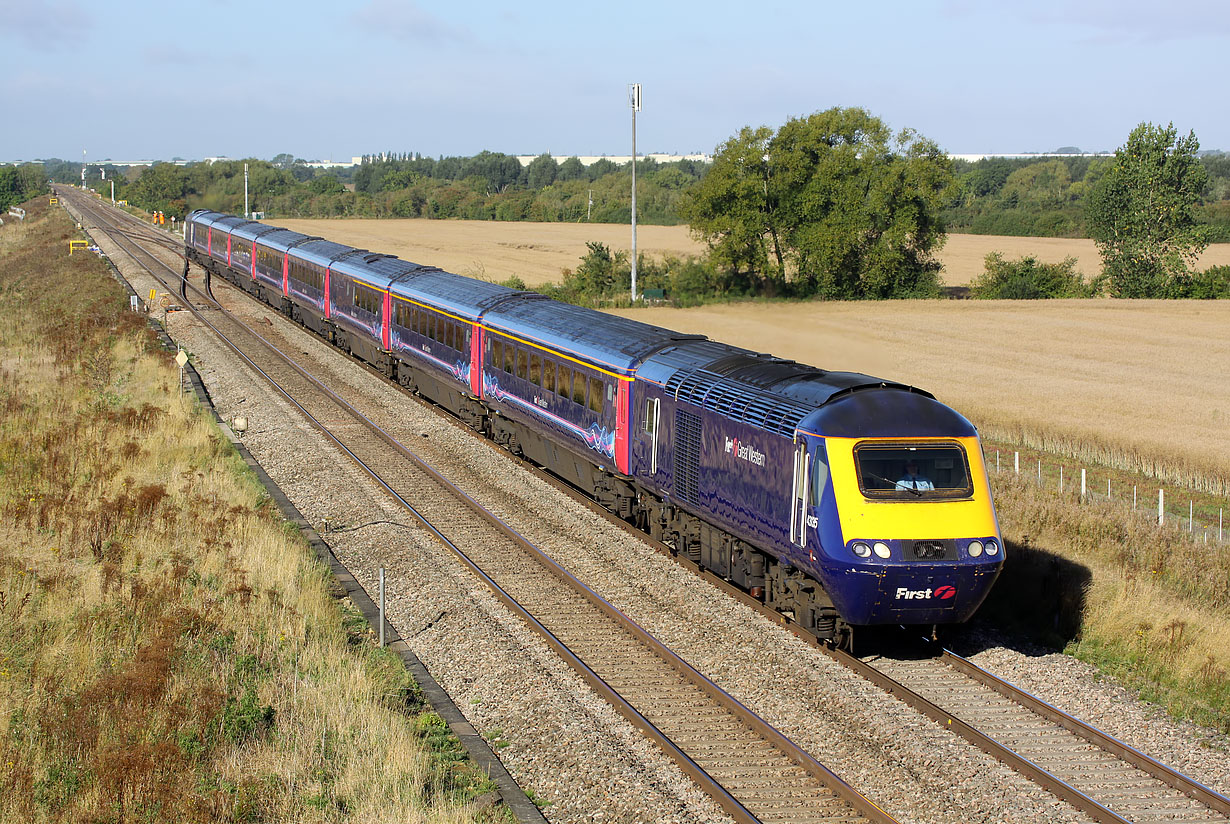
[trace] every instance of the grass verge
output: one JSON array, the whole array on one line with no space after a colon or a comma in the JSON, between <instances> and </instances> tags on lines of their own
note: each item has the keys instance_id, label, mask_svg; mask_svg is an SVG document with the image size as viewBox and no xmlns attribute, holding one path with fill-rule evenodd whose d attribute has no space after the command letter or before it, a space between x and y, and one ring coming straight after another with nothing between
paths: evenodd
<instances>
[{"instance_id":1,"label":"grass verge","mask_svg":"<svg viewBox=\"0 0 1230 824\"><path fill-rule=\"evenodd\" d=\"M479 811L471 801L490 788L433 713L427 712L398 658L373 646L364 621L329 595L330 577L297 534L288 530L263 490L202 411L178 395L178 370L95 255L66 253L73 223L44 200L27 204L27 220L0 233L0 820L115 821L360 821L471 822L506 816L503 810Z\"/></svg>"},{"instance_id":2,"label":"grass verge","mask_svg":"<svg viewBox=\"0 0 1230 824\"><path fill-rule=\"evenodd\" d=\"M1039 488L1031 477L1004 473L995 477L996 501L1002 533L1008 545L1007 565L984 608L985 616L1090 662L1177 716L1230 733L1230 552L1225 545L1205 545L1177 529L1162 529L1142 519L1126 517L1121 505L1103 502L1089 504Z\"/></svg>"}]
</instances>

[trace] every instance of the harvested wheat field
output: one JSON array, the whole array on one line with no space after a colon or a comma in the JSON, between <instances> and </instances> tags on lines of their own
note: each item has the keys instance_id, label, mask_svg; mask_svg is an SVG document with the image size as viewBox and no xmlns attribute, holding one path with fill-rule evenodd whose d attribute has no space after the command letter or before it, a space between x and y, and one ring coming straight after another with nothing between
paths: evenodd
<instances>
[{"instance_id":1,"label":"harvested wheat field","mask_svg":"<svg viewBox=\"0 0 1230 824\"><path fill-rule=\"evenodd\" d=\"M758 303L715 305L690 309L654 308L619 310L616 314L757 349L829 369L855 371L923 387L970 417L986 434L1102 461L1154 470L1154 461L1179 469L1178 481L1230 477L1230 301L1113 301L1108 299L1080 301L929 301Z\"/></svg>"},{"instance_id":2,"label":"harvested wheat field","mask_svg":"<svg viewBox=\"0 0 1230 824\"><path fill-rule=\"evenodd\" d=\"M336 242L387 253L465 275L498 282L517 274L530 286L559 281L563 268L575 268L586 251L586 241L602 242L614 250L630 250L631 231L627 225L406 219L402 220L349 219L343 220L306 220L280 219L272 222L299 232L325 237ZM1077 258L1077 269L1088 278L1100 272L1100 259L1093 241L1084 239L1035 238L951 234L939 255L944 267L943 282L950 287L966 285L983 272L983 261L987 253L998 250L1009 260L1031 255L1044 263L1057 263L1069 256ZM692 239L686 226L639 226L637 251L650 256L700 254L705 245ZM1214 244L1201 257L1199 266L1230 265L1230 244Z\"/></svg>"}]
</instances>

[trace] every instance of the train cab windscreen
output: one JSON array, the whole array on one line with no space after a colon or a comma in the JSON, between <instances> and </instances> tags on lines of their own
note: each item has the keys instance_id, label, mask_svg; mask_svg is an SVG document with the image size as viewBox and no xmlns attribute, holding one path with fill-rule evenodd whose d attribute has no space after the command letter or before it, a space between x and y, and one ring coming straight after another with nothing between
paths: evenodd
<instances>
[{"instance_id":1,"label":"train cab windscreen","mask_svg":"<svg viewBox=\"0 0 1230 824\"><path fill-rule=\"evenodd\" d=\"M870 499L913 500L931 500L970 497L973 491L966 455L959 444L895 444L862 443L854 448L855 463L861 492Z\"/></svg>"}]
</instances>

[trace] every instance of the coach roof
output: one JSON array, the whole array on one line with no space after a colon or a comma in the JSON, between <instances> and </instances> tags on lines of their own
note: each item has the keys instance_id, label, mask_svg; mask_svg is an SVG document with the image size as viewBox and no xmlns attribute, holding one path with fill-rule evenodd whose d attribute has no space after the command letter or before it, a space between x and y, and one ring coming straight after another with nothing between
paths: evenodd
<instances>
[{"instance_id":1,"label":"coach roof","mask_svg":"<svg viewBox=\"0 0 1230 824\"><path fill-rule=\"evenodd\" d=\"M284 228L278 228L272 232L262 235L258 242L261 246L284 252L292 246L307 241L310 237Z\"/></svg>"},{"instance_id":2,"label":"coach roof","mask_svg":"<svg viewBox=\"0 0 1230 824\"><path fill-rule=\"evenodd\" d=\"M314 238L295 245L291 252L291 256L313 263L323 268L329 266L331 262L342 256L353 252L360 251L346 245L318 238Z\"/></svg>"},{"instance_id":3,"label":"coach roof","mask_svg":"<svg viewBox=\"0 0 1230 824\"><path fill-rule=\"evenodd\" d=\"M409 274L392 285L391 290L393 294L419 303L437 307L472 322L477 320L488 307L522 294L516 290L496 284L464 277L437 269L425 267L421 274Z\"/></svg>"},{"instance_id":4,"label":"coach roof","mask_svg":"<svg viewBox=\"0 0 1230 824\"><path fill-rule=\"evenodd\" d=\"M644 358L681 340L698 338L641 322L550 300L537 294L523 293L519 297L499 304L483 315L484 325L512 336L573 355L627 375L633 373Z\"/></svg>"}]
</instances>

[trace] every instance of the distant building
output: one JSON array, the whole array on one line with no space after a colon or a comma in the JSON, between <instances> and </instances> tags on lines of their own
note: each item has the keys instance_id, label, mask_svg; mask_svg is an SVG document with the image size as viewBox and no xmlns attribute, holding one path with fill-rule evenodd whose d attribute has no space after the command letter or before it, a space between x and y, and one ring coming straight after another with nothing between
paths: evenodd
<instances>
[{"instance_id":1,"label":"distant building","mask_svg":"<svg viewBox=\"0 0 1230 824\"><path fill-rule=\"evenodd\" d=\"M949 157L955 160L961 160L971 162L975 162L986 159L1035 160L1054 158L1085 157L1106 157L1113 156L1114 152L1040 152L1038 153L996 153L974 154L960 154L950 153Z\"/></svg>"},{"instance_id":2,"label":"distant building","mask_svg":"<svg viewBox=\"0 0 1230 824\"><path fill-rule=\"evenodd\" d=\"M657 153L637 154L637 160L651 159L659 163L669 163L685 160L708 163L712 162L712 156L705 154L676 155ZM570 155L553 158L560 162L575 156L584 166L588 166L600 160L606 160L617 165L628 164L632 159L632 155L609 156L605 155L597 156L582 156ZM517 159L523 167L528 165L540 155L518 155Z\"/></svg>"}]
</instances>

